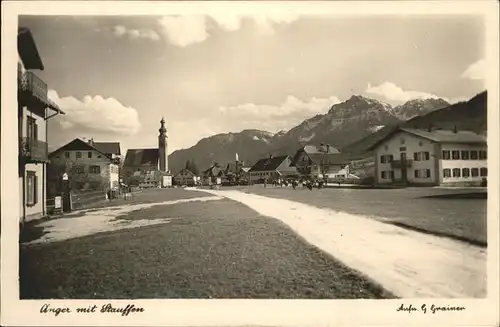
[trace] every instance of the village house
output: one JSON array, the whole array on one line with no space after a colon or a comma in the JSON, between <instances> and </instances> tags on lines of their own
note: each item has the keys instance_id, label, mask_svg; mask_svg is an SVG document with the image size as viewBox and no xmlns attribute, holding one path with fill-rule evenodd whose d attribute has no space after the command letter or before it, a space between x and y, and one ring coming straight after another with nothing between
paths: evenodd
<instances>
[{"instance_id":1,"label":"village house","mask_svg":"<svg viewBox=\"0 0 500 327\"><path fill-rule=\"evenodd\" d=\"M240 180L238 181L248 182L249 178L249 171L251 167L246 167L244 162L240 162L238 161L236 162L231 162L227 164L225 169L224 172L225 179L229 181L235 181Z\"/></svg>"},{"instance_id":2,"label":"village house","mask_svg":"<svg viewBox=\"0 0 500 327\"><path fill-rule=\"evenodd\" d=\"M199 177L190 170L186 168L183 169L173 176L173 181L175 185L180 185L193 186L197 184L199 180Z\"/></svg>"},{"instance_id":3,"label":"village house","mask_svg":"<svg viewBox=\"0 0 500 327\"><path fill-rule=\"evenodd\" d=\"M35 74L32 70L44 70L44 66L31 31L23 27L19 27L17 40L18 48L18 74L18 136L19 148L18 161L19 167L18 171L20 199L19 217L21 223L46 216L46 188L48 153L48 135L49 131L47 121L56 115L65 113L58 106L49 99L47 93L48 87L46 83Z\"/></svg>"},{"instance_id":4,"label":"village house","mask_svg":"<svg viewBox=\"0 0 500 327\"><path fill-rule=\"evenodd\" d=\"M261 159L251 167L249 171L250 179L251 183L262 183L265 181L272 181L284 177L295 174L296 172L295 167L291 167L292 159L287 155L278 156L274 156L270 155L269 157Z\"/></svg>"},{"instance_id":5,"label":"village house","mask_svg":"<svg viewBox=\"0 0 500 327\"><path fill-rule=\"evenodd\" d=\"M122 175L125 183L129 185L135 184L150 187L170 187L172 180L168 164L168 138L164 117L161 118L158 139L158 147L156 148L128 149L126 154L122 169L123 171Z\"/></svg>"},{"instance_id":6,"label":"village house","mask_svg":"<svg viewBox=\"0 0 500 327\"><path fill-rule=\"evenodd\" d=\"M486 137L470 131L422 129L398 128L375 144L370 149L375 151L375 180L377 184L423 185L432 186L440 185L445 186L481 186L487 178L487 148Z\"/></svg>"},{"instance_id":7,"label":"village house","mask_svg":"<svg viewBox=\"0 0 500 327\"><path fill-rule=\"evenodd\" d=\"M313 179L324 178L324 175L329 178L337 178L341 175L346 178L350 177L348 165L350 161L336 149L328 144L321 144L319 147L314 145L306 145L298 150L292 159L291 166L296 167L298 173Z\"/></svg>"},{"instance_id":8,"label":"village house","mask_svg":"<svg viewBox=\"0 0 500 327\"><path fill-rule=\"evenodd\" d=\"M82 190L90 189L95 190L119 190L120 144L117 142L94 142L92 138L86 142L77 138L54 151L50 154L51 168L50 184L57 189L63 174L67 173L73 189Z\"/></svg>"},{"instance_id":9,"label":"village house","mask_svg":"<svg viewBox=\"0 0 500 327\"><path fill-rule=\"evenodd\" d=\"M217 183L217 179L221 182L225 175L224 176L224 171L221 165L220 164L215 162L207 169L202 173L202 181L203 185L208 185Z\"/></svg>"}]
</instances>

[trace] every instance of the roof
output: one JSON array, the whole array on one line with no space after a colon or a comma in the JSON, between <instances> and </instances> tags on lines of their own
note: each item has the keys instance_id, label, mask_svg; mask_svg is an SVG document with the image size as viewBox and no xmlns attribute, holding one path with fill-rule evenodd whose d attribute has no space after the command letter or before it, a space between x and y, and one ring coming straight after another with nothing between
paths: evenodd
<instances>
[{"instance_id":1,"label":"roof","mask_svg":"<svg viewBox=\"0 0 500 327\"><path fill-rule=\"evenodd\" d=\"M402 128L397 128L380 140L367 149L372 150L376 148L381 144L394 136L397 132L405 132L414 135L418 137L424 138L436 143L447 143L470 144L486 144L487 141L486 136L475 133L476 132L462 130L456 131L450 130L446 130L438 129L429 131L424 129Z\"/></svg>"},{"instance_id":2,"label":"roof","mask_svg":"<svg viewBox=\"0 0 500 327\"><path fill-rule=\"evenodd\" d=\"M350 162L349 158L345 155L338 153L330 153L326 154L317 153L313 154L308 155L312 162L319 165L321 165L319 164L325 165L348 164Z\"/></svg>"},{"instance_id":3,"label":"roof","mask_svg":"<svg viewBox=\"0 0 500 327\"><path fill-rule=\"evenodd\" d=\"M291 166L295 166L301 155L304 151L312 161L317 164L341 164L348 163L349 161L346 156L341 154L339 150L332 146L325 146L327 145L320 146L310 145L306 145L299 149L294 156L291 163Z\"/></svg>"},{"instance_id":4,"label":"roof","mask_svg":"<svg viewBox=\"0 0 500 327\"><path fill-rule=\"evenodd\" d=\"M92 144L95 148L104 153L114 154L117 155L121 155L120 144L119 142L93 142Z\"/></svg>"},{"instance_id":5,"label":"roof","mask_svg":"<svg viewBox=\"0 0 500 327\"><path fill-rule=\"evenodd\" d=\"M44 66L38 51L35 41L31 32L28 28L23 27L19 27L18 32L17 41L18 53L25 68L28 69L33 69L44 70Z\"/></svg>"},{"instance_id":6,"label":"roof","mask_svg":"<svg viewBox=\"0 0 500 327\"><path fill-rule=\"evenodd\" d=\"M196 175L190 170L186 168L184 168L176 174L175 173L174 178L178 175L182 173L188 173L194 176Z\"/></svg>"},{"instance_id":7,"label":"roof","mask_svg":"<svg viewBox=\"0 0 500 327\"><path fill-rule=\"evenodd\" d=\"M282 156L270 157L261 159L255 164L251 167L250 172L261 171L272 171L277 169L289 156L288 155L284 155Z\"/></svg>"},{"instance_id":8,"label":"roof","mask_svg":"<svg viewBox=\"0 0 500 327\"><path fill-rule=\"evenodd\" d=\"M106 158L111 159L107 154L101 151L97 148L82 140L78 138L75 138L75 139L71 141L65 145L57 149L50 153L49 157L53 156L57 153L63 151L85 151L94 150L100 153L106 157Z\"/></svg>"},{"instance_id":9,"label":"roof","mask_svg":"<svg viewBox=\"0 0 500 327\"><path fill-rule=\"evenodd\" d=\"M238 162L238 166L237 167L236 162L231 162L226 165L225 173L227 174L230 173L236 173L238 167L241 171L243 164L244 166L244 162Z\"/></svg>"},{"instance_id":10,"label":"roof","mask_svg":"<svg viewBox=\"0 0 500 327\"><path fill-rule=\"evenodd\" d=\"M157 165L159 160L159 148L150 148L148 149L128 149L124 162L124 166L134 166L153 165Z\"/></svg>"},{"instance_id":11,"label":"roof","mask_svg":"<svg viewBox=\"0 0 500 327\"><path fill-rule=\"evenodd\" d=\"M323 145L319 146L311 145L305 145L302 149L308 154L315 154L319 153L324 154L322 153L336 154L340 153L340 151L334 147L330 145Z\"/></svg>"},{"instance_id":12,"label":"roof","mask_svg":"<svg viewBox=\"0 0 500 327\"><path fill-rule=\"evenodd\" d=\"M222 167L217 163L215 163L210 167L204 171L203 170L203 175L206 176L215 177L213 176L218 177L223 175Z\"/></svg>"}]
</instances>

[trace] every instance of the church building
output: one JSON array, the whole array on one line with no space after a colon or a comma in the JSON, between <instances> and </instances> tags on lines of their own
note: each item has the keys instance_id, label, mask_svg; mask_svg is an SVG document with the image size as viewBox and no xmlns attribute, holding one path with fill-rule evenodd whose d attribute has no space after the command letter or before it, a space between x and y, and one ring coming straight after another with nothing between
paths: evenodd
<instances>
[{"instance_id":1,"label":"church building","mask_svg":"<svg viewBox=\"0 0 500 327\"><path fill-rule=\"evenodd\" d=\"M123 181L128 185L138 184L136 186L149 187L154 187L163 186L161 187L171 186L171 177L168 165L168 138L164 117L161 118L160 125L157 148L133 149L128 149L124 162L122 170Z\"/></svg>"}]
</instances>

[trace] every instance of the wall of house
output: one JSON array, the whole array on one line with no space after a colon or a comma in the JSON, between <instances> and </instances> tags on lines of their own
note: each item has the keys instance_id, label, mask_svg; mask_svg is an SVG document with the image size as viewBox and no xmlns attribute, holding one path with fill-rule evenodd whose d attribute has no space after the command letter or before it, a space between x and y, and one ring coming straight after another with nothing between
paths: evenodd
<instances>
[{"instance_id":1,"label":"wall of house","mask_svg":"<svg viewBox=\"0 0 500 327\"><path fill-rule=\"evenodd\" d=\"M25 106L22 111L22 115L21 130L21 137L27 137L27 117L31 117L35 119L35 123L37 124L37 128L38 132L37 136L37 140L45 142L47 142L46 127L46 122L44 118L32 112Z\"/></svg>"},{"instance_id":2,"label":"wall of house","mask_svg":"<svg viewBox=\"0 0 500 327\"><path fill-rule=\"evenodd\" d=\"M402 177L402 170L399 168L392 168L391 163L381 163L381 155L393 155L393 159L396 161L400 160L400 153L406 153L406 159L412 161L412 165L407 168L407 181L411 184L418 184L427 185L439 183L439 177L436 162L439 158L439 151L434 142L402 131L396 134L391 138L379 145L375 150L376 180L376 184L390 184L394 182L389 178L382 179L382 171L394 172L394 180L399 181ZM424 158L420 161L414 161L414 152L429 152L429 161ZM425 170L430 169L430 177L426 178L422 177L415 177L415 170Z\"/></svg>"},{"instance_id":3,"label":"wall of house","mask_svg":"<svg viewBox=\"0 0 500 327\"><path fill-rule=\"evenodd\" d=\"M28 186L27 178L28 172L34 172L37 177L36 193L36 203L33 205L26 205L26 221L30 221L32 220L41 218L45 212L46 205L46 201L45 197L46 191L45 175L44 168L45 164L40 163L38 164L25 164L25 185ZM27 187L24 188L26 202L27 204L28 192ZM21 199L22 202L22 196Z\"/></svg>"},{"instance_id":4,"label":"wall of house","mask_svg":"<svg viewBox=\"0 0 500 327\"><path fill-rule=\"evenodd\" d=\"M274 171L264 171L254 172L250 172L250 181L252 182L256 182L260 180L260 179L264 179L268 180L277 178L278 176L278 174L276 170L272 170Z\"/></svg>"},{"instance_id":5,"label":"wall of house","mask_svg":"<svg viewBox=\"0 0 500 327\"><path fill-rule=\"evenodd\" d=\"M455 150L462 151L469 151L473 150L480 151L487 151L487 146L460 144L442 144L440 148L441 159L440 162L440 173L442 177L440 184L444 186L455 186L480 185L484 177L481 176L473 177L470 170L473 168L487 168L487 159L467 160L457 160L451 159L451 151ZM451 177L444 177L443 169L450 169L452 172L455 167L461 170L460 177L453 177L453 171ZM442 151L450 151L450 159L442 159ZM469 168L469 177L463 177L462 172L463 168ZM469 156L470 158L470 151Z\"/></svg>"},{"instance_id":6,"label":"wall of house","mask_svg":"<svg viewBox=\"0 0 500 327\"><path fill-rule=\"evenodd\" d=\"M111 164L109 159L105 156L97 151L93 150L86 150L82 151L61 151L53 154L51 158L52 163L60 165L67 165L68 174L73 181L73 183L96 182L101 182L103 187L116 189L119 185L119 166L115 164ZM90 166L100 166L99 173L92 172ZM82 166L83 170L79 173L76 173L73 169L77 166ZM77 159L77 153L81 152L81 157ZM91 157L89 159L89 153L91 153Z\"/></svg>"},{"instance_id":7,"label":"wall of house","mask_svg":"<svg viewBox=\"0 0 500 327\"><path fill-rule=\"evenodd\" d=\"M190 183L194 183L194 174L189 172L182 171L173 177L175 184L178 185L184 185Z\"/></svg>"}]
</instances>

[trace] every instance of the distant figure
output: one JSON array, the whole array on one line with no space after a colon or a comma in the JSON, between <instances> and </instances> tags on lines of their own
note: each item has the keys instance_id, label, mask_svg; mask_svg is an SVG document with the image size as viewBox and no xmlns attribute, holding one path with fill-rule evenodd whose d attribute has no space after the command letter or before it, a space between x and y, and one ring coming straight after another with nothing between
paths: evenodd
<instances>
[{"instance_id":1,"label":"distant figure","mask_svg":"<svg viewBox=\"0 0 500 327\"><path fill-rule=\"evenodd\" d=\"M264 186L266 189L267 185L267 181L268 180L264 179Z\"/></svg>"},{"instance_id":2,"label":"distant figure","mask_svg":"<svg viewBox=\"0 0 500 327\"><path fill-rule=\"evenodd\" d=\"M296 180L292 180L292 186L294 190L296 189L297 185L298 184Z\"/></svg>"}]
</instances>

